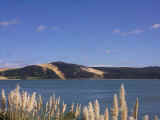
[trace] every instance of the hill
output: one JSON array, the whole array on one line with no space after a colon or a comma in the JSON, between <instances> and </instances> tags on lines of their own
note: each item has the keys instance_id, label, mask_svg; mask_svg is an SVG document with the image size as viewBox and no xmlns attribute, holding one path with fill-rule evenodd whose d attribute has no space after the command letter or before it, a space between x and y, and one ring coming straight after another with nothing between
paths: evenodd
<instances>
[{"instance_id":1,"label":"hill","mask_svg":"<svg viewBox=\"0 0 160 120\"><path fill-rule=\"evenodd\" d=\"M72 79L160 79L160 67L147 67L141 68L121 67L89 67L81 65L74 64L62 62L51 62L53 63L44 64L32 65L21 68L9 69L1 69L0 72L0 79L45 79L59 79L63 80Z\"/></svg>"},{"instance_id":2,"label":"hill","mask_svg":"<svg viewBox=\"0 0 160 120\"><path fill-rule=\"evenodd\" d=\"M160 79L160 67L146 67L140 68L124 67L94 67L94 69L97 69L103 71L104 73L108 73L106 74L104 74L104 78L107 79Z\"/></svg>"},{"instance_id":3,"label":"hill","mask_svg":"<svg viewBox=\"0 0 160 120\"><path fill-rule=\"evenodd\" d=\"M67 63L61 62L51 62L53 63L46 64L42 64L27 66L22 68L12 69L1 71L0 72L0 76L3 76L8 78L9 79L60 79L64 80L69 79L92 79L103 78L104 72L100 70L95 69L80 65Z\"/></svg>"}]
</instances>

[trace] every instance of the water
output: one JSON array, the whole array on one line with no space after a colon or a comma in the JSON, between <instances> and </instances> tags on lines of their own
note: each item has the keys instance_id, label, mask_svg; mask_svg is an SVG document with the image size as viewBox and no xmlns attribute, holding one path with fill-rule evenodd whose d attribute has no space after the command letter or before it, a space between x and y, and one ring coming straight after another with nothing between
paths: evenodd
<instances>
[{"instance_id":1,"label":"water","mask_svg":"<svg viewBox=\"0 0 160 120\"><path fill-rule=\"evenodd\" d=\"M7 93L11 90L15 88L18 83L21 87L21 90L26 90L31 93L34 91L43 96L44 100L47 100L50 96L54 94L57 96L61 96L65 103L70 104L74 102L75 103L79 103L84 105L88 104L89 101L93 101L97 98L99 100L101 107L103 113L105 106L105 105L109 105L110 108L111 106L114 92L115 93L119 93L119 89L122 82L125 86L129 110L131 112L137 96L139 97L140 107L140 116L145 115L143 114L148 114L152 116L156 114L160 116L160 80L69 80L65 81L57 80L1 80L0 83L0 89L5 88L5 89Z\"/></svg>"}]
</instances>

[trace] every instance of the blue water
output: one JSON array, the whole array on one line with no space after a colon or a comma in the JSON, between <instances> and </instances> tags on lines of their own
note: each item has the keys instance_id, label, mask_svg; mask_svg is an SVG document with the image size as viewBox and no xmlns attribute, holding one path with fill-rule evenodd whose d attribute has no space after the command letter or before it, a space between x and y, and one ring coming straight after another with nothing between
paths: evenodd
<instances>
[{"instance_id":1,"label":"blue water","mask_svg":"<svg viewBox=\"0 0 160 120\"><path fill-rule=\"evenodd\" d=\"M105 106L106 105L110 106L111 107L113 95L115 93L119 93L119 89L122 82L125 86L129 110L131 112L137 96L139 97L140 107L140 116L145 115L143 114L148 114L152 116L156 114L160 116L160 80L69 80L65 81L59 80L1 80L0 83L0 89L4 88L5 89L7 93L11 90L15 88L18 83L21 87L21 90L26 90L31 93L34 91L43 96L44 100L47 100L50 96L54 94L57 96L61 96L65 103L69 104L74 103L79 103L85 105L90 101L94 101L95 99L99 100L101 107L103 113Z\"/></svg>"}]
</instances>

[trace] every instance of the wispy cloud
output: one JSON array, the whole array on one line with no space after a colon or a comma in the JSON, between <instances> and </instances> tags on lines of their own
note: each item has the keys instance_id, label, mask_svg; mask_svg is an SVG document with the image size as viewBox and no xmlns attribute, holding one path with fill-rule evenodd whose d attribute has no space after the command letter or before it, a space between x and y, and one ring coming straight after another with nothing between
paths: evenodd
<instances>
[{"instance_id":1,"label":"wispy cloud","mask_svg":"<svg viewBox=\"0 0 160 120\"><path fill-rule=\"evenodd\" d=\"M89 67L113 67L113 65L107 65L103 64L99 64L97 65L93 65Z\"/></svg>"},{"instance_id":2,"label":"wispy cloud","mask_svg":"<svg viewBox=\"0 0 160 120\"><path fill-rule=\"evenodd\" d=\"M157 29L160 28L160 24L153 24L151 28L153 29Z\"/></svg>"},{"instance_id":3,"label":"wispy cloud","mask_svg":"<svg viewBox=\"0 0 160 120\"><path fill-rule=\"evenodd\" d=\"M17 63L2 63L1 65L0 63L1 67L6 68L14 68L21 67L21 65Z\"/></svg>"},{"instance_id":4,"label":"wispy cloud","mask_svg":"<svg viewBox=\"0 0 160 120\"><path fill-rule=\"evenodd\" d=\"M15 68L22 67L27 65L29 65L24 63L26 62L20 61L9 61L5 60L4 62L4 60L0 60L0 68Z\"/></svg>"},{"instance_id":5,"label":"wispy cloud","mask_svg":"<svg viewBox=\"0 0 160 120\"><path fill-rule=\"evenodd\" d=\"M0 21L0 26L6 27L10 25L17 24L18 24L18 22L15 18L14 20L6 21Z\"/></svg>"},{"instance_id":6,"label":"wispy cloud","mask_svg":"<svg viewBox=\"0 0 160 120\"><path fill-rule=\"evenodd\" d=\"M110 50L106 50L106 54L110 54L112 52Z\"/></svg>"},{"instance_id":7,"label":"wispy cloud","mask_svg":"<svg viewBox=\"0 0 160 120\"><path fill-rule=\"evenodd\" d=\"M135 29L125 32L124 32L119 29L114 29L112 32L112 33L117 34L124 36L132 35L136 35L140 34L144 32L144 30L140 29Z\"/></svg>"},{"instance_id":8,"label":"wispy cloud","mask_svg":"<svg viewBox=\"0 0 160 120\"><path fill-rule=\"evenodd\" d=\"M57 26L51 26L43 25L39 25L37 28L38 33L39 32L43 31L48 30L58 31L62 29L61 28Z\"/></svg>"},{"instance_id":9,"label":"wispy cloud","mask_svg":"<svg viewBox=\"0 0 160 120\"><path fill-rule=\"evenodd\" d=\"M116 33L121 33L120 29L115 29L111 32Z\"/></svg>"},{"instance_id":10,"label":"wispy cloud","mask_svg":"<svg viewBox=\"0 0 160 120\"><path fill-rule=\"evenodd\" d=\"M145 29L133 29L125 32L120 29L117 28L112 31L113 34L116 34L124 36L133 35L138 35L149 30L158 29L160 29L160 24L151 24L153 25Z\"/></svg>"},{"instance_id":11,"label":"wispy cloud","mask_svg":"<svg viewBox=\"0 0 160 120\"><path fill-rule=\"evenodd\" d=\"M122 34L127 35L135 35L140 34L144 32L144 30L140 29L134 29L136 30L132 30L128 32L125 32Z\"/></svg>"},{"instance_id":12,"label":"wispy cloud","mask_svg":"<svg viewBox=\"0 0 160 120\"><path fill-rule=\"evenodd\" d=\"M37 28L38 33L39 32L43 31L47 29L47 26L43 25L39 25Z\"/></svg>"}]
</instances>

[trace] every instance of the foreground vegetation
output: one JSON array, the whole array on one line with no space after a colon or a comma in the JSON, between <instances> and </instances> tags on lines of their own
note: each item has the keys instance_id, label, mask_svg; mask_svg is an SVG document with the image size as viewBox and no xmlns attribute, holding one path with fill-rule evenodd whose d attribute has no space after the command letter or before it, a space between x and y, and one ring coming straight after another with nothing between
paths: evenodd
<instances>
[{"instance_id":1,"label":"foreground vegetation","mask_svg":"<svg viewBox=\"0 0 160 120\"><path fill-rule=\"evenodd\" d=\"M104 113L100 113L100 106L98 100L93 101L95 102L90 102L89 101L88 106L82 106L79 104L68 106L68 105L61 101L60 97L56 98L55 96L51 96L48 102L44 102L42 97L34 92L34 93L30 95L30 94L25 91L21 92L20 93L20 88L17 84L17 87L6 96L5 93L4 89L1 90L1 96L0 103L1 101L0 112L0 120L129 120L138 120L139 106L138 97L133 108L133 110L132 114L128 114L128 109L127 102L125 96L125 90L123 85L121 85L119 98L117 94L114 94L112 108L108 109L107 105ZM150 116L146 115L142 118L145 120L149 120L149 117ZM155 116L154 120L158 120L158 116Z\"/></svg>"}]
</instances>

